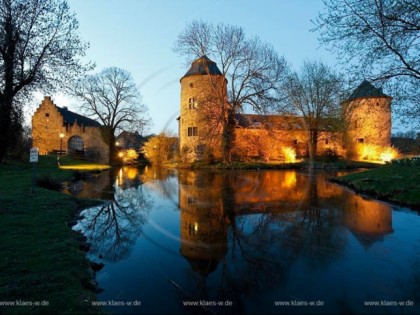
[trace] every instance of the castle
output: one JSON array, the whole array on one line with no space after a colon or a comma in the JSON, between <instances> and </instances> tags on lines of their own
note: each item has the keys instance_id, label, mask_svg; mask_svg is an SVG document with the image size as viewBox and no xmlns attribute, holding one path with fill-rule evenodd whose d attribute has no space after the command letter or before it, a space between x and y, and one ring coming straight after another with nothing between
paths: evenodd
<instances>
[{"instance_id":1,"label":"castle","mask_svg":"<svg viewBox=\"0 0 420 315\"><path fill-rule=\"evenodd\" d=\"M82 156L86 159L98 162L105 163L109 163L109 147L103 139L101 125L99 122L70 111L65 107L62 108L55 105L50 96L46 96L35 112L32 118L32 131L33 147L37 147L40 154L47 154L53 152L62 154L66 153L71 155Z\"/></svg>"},{"instance_id":2,"label":"castle","mask_svg":"<svg viewBox=\"0 0 420 315\"><path fill-rule=\"evenodd\" d=\"M191 67L180 80L181 92L180 115L178 119L179 127L179 146L181 158L188 161L195 161L204 159L209 155L220 160L222 156L222 136L223 130L221 120L229 114L229 104L227 98L227 81L215 63L204 55L192 62ZM345 114L343 121L336 119L324 119L320 122L321 126L319 140L317 144L317 154L323 154L329 152L352 159L357 159L357 149L362 145L370 144L385 147L391 146L391 97L387 95L367 81L363 81L341 105ZM283 148L291 148L300 156L307 156L309 152L309 131L304 117L294 116L243 114L236 114L230 119L234 119L235 131L235 146L232 150L238 159L263 158L270 160L285 160ZM270 146L269 153L263 151L264 146Z\"/></svg>"}]
</instances>

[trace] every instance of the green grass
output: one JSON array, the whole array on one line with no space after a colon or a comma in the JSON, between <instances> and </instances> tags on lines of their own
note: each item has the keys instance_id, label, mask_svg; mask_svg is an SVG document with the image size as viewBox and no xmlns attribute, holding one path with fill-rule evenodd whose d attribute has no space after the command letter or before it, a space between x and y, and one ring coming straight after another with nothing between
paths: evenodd
<instances>
[{"instance_id":1,"label":"green grass","mask_svg":"<svg viewBox=\"0 0 420 315\"><path fill-rule=\"evenodd\" d=\"M415 208L420 208L420 163L397 163L385 165L380 167L363 172L351 174L334 179L333 181L343 184L353 189L358 192L365 193L374 197L380 199Z\"/></svg>"},{"instance_id":2,"label":"green grass","mask_svg":"<svg viewBox=\"0 0 420 315\"><path fill-rule=\"evenodd\" d=\"M56 313L96 313L98 309L91 306L91 301L96 299L95 294L85 289L83 284L92 280L92 276L89 272L89 262L86 258L84 253L79 250L77 239L77 233L71 230L68 224L84 202L65 194L36 187L33 195L31 191L32 179L32 165L28 162L14 162L4 162L0 167L0 301L47 301L49 305L37 307L23 306L0 306L0 313L10 314L35 313L49 314ZM36 170L37 177L48 175L59 181L71 178L72 172L60 170L57 166L55 157L41 155ZM68 163L80 163L67 158L62 159Z\"/></svg>"}]
</instances>

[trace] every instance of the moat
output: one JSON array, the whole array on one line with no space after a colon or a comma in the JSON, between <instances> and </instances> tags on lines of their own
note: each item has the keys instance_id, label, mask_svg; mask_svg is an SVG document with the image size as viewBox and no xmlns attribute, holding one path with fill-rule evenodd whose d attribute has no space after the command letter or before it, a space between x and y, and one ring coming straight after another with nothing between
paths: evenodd
<instances>
[{"instance_id":1,"label":"moat","mask_svg":"<svg viewBox=\"0 0 420 315\"><path fill-rule=\"evenodd\" d=\"M76 184L70 190L79 196L101 198L106 204L82 211L83 217L75 227L86 235L91 246L89 258L106 266L95 275L102 291L97 299L103 302L104 310L111 313L223 314L254 313L395 313L411 314L420 312L420 217L418 212L359 196L347 189L327 181L329 177L339 175L339 172L260 171L228 171L218 172L124 167L113 176L105 172L89 182Z\"/></svg>"}]
</instances>

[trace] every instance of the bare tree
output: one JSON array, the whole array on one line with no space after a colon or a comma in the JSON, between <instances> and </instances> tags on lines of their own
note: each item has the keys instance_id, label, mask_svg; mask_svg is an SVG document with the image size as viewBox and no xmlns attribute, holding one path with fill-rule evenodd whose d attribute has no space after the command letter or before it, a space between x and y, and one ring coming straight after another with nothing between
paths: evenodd
<instances>
[{"instance_id":1,"label":"bare tree","mask_svg":"<svg viewBox=\"0 0 420 315\"><path fill-rule=\"evenodd\" d=\"M394 102L404 106L395 107L398 113L413 122L420 124L420 39L420 0L324 0L326 11L319 14L315 22L315 30L320 32L320 42L329 46L333 52L338 53L339 59L357 79L355 83L365 79L386 85L394 97Z\"/></svg>"},{"instance_id":2,"label":"bare tree","mask_svg":"<svg viewBox=\"0 0 420 315\"><path fill-rule=\"evenodd\" d=\"M224 90L220 91L220 84L213 85L219 89L215 94L222 109L217 113L222 126L222 149L225 163L231 161L231 152L233 148L235 127L234 115L246 109L250 109L259 112L266 112L281 99L282 91L281 87L288 70L288 66L286 60L278 55L271 45L264 43L257 37L248 39L241 27L222 24L214 25L201 21L193 21L180 33L173 49L190 61L202 55L206 55L217 62L223 75L227 80L227 84L229 108L226 108Z\"/></svg>"},{"instance_id":3,"label":"bare tree","mask_svg":"<svg viewBox=\"0 0 420 315\"><path fill-rule=\"evenodd\" d=\"M287 102L291 107L291 111L295 111L295 113L303 117L308 132L309 140L309 152L311 157L315 157L317 150L317 144L323 135L322 131L335 131L336 127L340 127L341 124L336 125L333 121L339 118L341 113L340 104L342 85L338 76L333 70L323 63L315 61L305 61L299 73L295 72L291 74L285 87L287 95Z\"/></svg>"},{"instance_id":4,"label":"bare tree","mask_svg":"<svg viewBox=\"0 0 420 315\"><path fill-rule=\"evenodd\" d=\"M89 44L83 42L77 33L78 23L74 14L70 10L66 1L52 0L0 0L0 163L8 151L15 143L22 125L22 108L31 93L37 90L50 91L55 87L67 86L73 79L92 67L90 64L83 65L79 58L83 56Z\"/></svg>"},{"instance_id":5,"label":"bare tree","mask_svg":"<svg viewBox=\"0 0 420 315\"><path fill-rule=\"evenodd\" d=\"M113 67L105 69L96 75L88 76L80 80L76 85L73 92L75 96L82 100L81 110L91 117L99 120L103 125L103 135L104 139L109 146L109 160L113 162L116 158L115 153L115 137L116 131L128 130L137 131L142 134L149 125L148 110L146 106L141 102L141 98L134 81L130 73L120 68Z\"/></svg>"}]
</instances>

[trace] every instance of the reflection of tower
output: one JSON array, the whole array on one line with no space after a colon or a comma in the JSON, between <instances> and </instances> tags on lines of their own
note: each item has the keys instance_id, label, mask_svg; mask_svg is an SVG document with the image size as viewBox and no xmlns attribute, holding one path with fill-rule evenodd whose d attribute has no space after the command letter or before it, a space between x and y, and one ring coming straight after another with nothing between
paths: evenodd
<instances>
[{"instance_id":1,"label":"reflection of tower","mask_svg":"<svg viewBox=\"0 0 420 315\"><path fill-rule=\"evenodd\" d=\"M190 263L193 270L203 275L206 275L215 270L219 261L223 259L227 251L227 223L224 217L222 203L220 199L220 186L215 181L220 180L220 176L216 177L209 174L198 174L194 172L179 172L179 201L181 213L181 255L185 257Z\"/></svg>"},{"instance_id":2,"label":"reflection of tower","mask_svg":"<svg viewBox=\"0 0 420 315\"><path fill-rule=\"evenodd\" d=\"M391 139L391 97L383 93L382 90L375 87L368 81L363 81L353 92L347 100L343 102L346 113L347 129L347 142L348 154L351 158L356 157L357 146L367 144L371 144L385 146L389 146Z\"/></svg>"},{"instance_id":3,"label":"reflection of tower","mask_svg":"<svg viewBox=\"0 0 420 315\"><path fill-rule=\"evenodd\" d=\"M393 232L392 225L392 209L390 205L374 201L367 200L357 195L352 195L348 197L351 198L346 204L345 219L345 223L347 226L364 246L367 247L374 242L378 240L382 240L384 236Z\"/></svg>"},{"instance_id":4,"label":"reflection of tower","mask_svg":"<svg viewBox=\"0 0 420 315\"><path fill-rule=\"evenodd\" d=\"M227 103L226 84L226 80L214 61L205 56L203 56L193 61L190 68L180 81L181 85L181 98L179 124L179 139L180 151L183 157L188 160L193 160L200 159L205 151L211 150L214 156L220 156L221 135L220 131L220 127L222 109Z\"/></svg>"}]
</instances>

